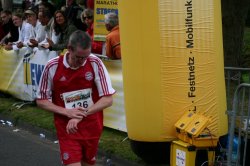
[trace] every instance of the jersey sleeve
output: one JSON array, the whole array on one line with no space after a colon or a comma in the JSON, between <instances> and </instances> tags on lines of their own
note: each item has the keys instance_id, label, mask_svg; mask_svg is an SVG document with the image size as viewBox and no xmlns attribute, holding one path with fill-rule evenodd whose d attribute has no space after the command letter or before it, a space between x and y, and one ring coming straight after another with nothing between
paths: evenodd
<instances>
[{"instance_id":1,"label":"jersey sleeve","mask_svg":"<svg viewBox=\"0 0 250 166\"><path fill-rule=\"evenodd\" d=\"M44 69L40 80L38 89L37 90L37 99L43 100L48 99L48 100L52 98L53 79L54 76L58 65L58 57L54 59L53 59L47 63L47 64Z\"/></svg>"},{"instance_id":2,"label":"jersey sleeve","mask_svg":"<svg viewBox=\"0 0 250 166\"><path fill-rule=\"evenodd\" d=\"M112 86L110 77L106 68L100 59L96 57L97 58L91 58L91 63L94 70L95 76L95 83L97 87L99 94L100 97L103 96L113 95L115 92L115 91Z\"/></svg>"}]
</instances>

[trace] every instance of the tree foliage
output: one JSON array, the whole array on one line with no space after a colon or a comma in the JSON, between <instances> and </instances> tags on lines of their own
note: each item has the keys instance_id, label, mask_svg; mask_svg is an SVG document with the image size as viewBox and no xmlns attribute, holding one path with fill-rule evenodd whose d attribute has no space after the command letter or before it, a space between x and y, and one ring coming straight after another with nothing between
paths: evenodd
<instances>
[{"instance_id":1,"label":"tree foliage","mask_svg":"<svg viewBox=\"0 0 250 166\"><path fill-rule=\"evenodd\" d=\"M223 34L224 56L224 60L225 66L240 67L242 59L241 58L243 47L243 39L246 20L250 6L250 0L221 0L222 8L222 14Z\"/></svg>"}]
</instances>

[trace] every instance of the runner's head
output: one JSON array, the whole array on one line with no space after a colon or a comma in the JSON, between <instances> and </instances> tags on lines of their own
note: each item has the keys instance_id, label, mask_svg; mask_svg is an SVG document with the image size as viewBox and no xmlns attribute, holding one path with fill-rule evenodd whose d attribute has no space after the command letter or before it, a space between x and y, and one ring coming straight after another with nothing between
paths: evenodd
<instances>
[{"instance_id":1,"label":"runner's head","mask_svg":"<svg viewBox=\"0 0 250 166\"><path fill-rule=\"evenodd\" d=\"M73 63L74 63L73 65L74 67L78 67L81 66L90 54L91 52L91 40L90 36L86 33L82 31L78 30L74 32L73 32L70 37L69 39L68 46L68 50L70 54L70 57Z\"/></svg>"},{"instance_id":2,"label":"runner's head","mask_svg":"<svg viewBox=\"0 0 250 166\"><path fill-rule=\"evenodd\" d=\"M70 36L68 43L68 48L73 49L77 49L75 48L79 47L83 49L87 49L91 48L91 37L86 33L80 30L76 30L78 31L73 32Z\"/></svg>"}]
</instances>

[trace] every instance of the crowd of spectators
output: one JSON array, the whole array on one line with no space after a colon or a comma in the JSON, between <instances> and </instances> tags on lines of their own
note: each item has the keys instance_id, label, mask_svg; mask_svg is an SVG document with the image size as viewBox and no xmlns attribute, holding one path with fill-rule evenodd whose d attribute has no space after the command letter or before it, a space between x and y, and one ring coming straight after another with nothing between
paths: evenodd
<instances>
[{"instance_id":1,"label":"crowd of spectators","mask_svg":"<svg viewBox=\"0 0 250 166\"><path fill-rule=\"evenodd\" d=\"M97 54L104 54L113 59L121 59L118 17L115 13L105 15L105 21L106 29L111 32L107 36L106 42L98 41L94 41L94 15L93 11L94 5L94 0L82 0L80 5L76 3L76 0L66 0L66 4L57 8L47 0L42 0L37 4L25 4L22 9L14 11L5 10L1 11L0 38L0 44L7 50L17 50L26 47L32 49L48 49L51 51L57 51L59 56L60 52L67 48L69 36L78 29L87 32L90 36L92 40L91 52ZM103 53L103 48L104 44L107 44L107 52Z\"/></svg>"}]
</instances>

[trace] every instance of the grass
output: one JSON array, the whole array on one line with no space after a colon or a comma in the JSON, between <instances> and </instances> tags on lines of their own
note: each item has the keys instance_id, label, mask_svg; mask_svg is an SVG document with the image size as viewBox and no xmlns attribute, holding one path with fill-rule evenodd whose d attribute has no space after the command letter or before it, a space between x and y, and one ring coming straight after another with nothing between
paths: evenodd
<instances>
[{"instance_id":1,"label":"grass","mask_svg":"<svg viewBox=\"0 0 250 166\"><path fill-rule=\"evenodd\" d=\"M122 132L108 128L105 128L102 134L102 136L99 144L99 148L110 154L116 154L120 157L128 160L140 163L142 162L131 150L129 141L127 138L127 133Z\"/></svg>"},{"instance_id":2,"label":"grass","mask_svg":"<svg viewBox=\"0 0 250 166\"><path fill-rule=\"evenodd\" d=\"M16 109L13 105L12 107L13 104L19 102L23 102L20 100L9 97L0 97L0 102L1 100L0 107L0 112L1 114L10 116L16 121L20 120L24 122L27 122L32 125L35 126L43 128L53 132L55 132L55 129L53 123L53 118L52 114L41 109L40 109L33 104L34 105L28 105L24 106L20 109Z\"/></svg>"},{"instance_id":3,"label":"grass","mask_svg":"<svg viewBox=\"0 0 250 166\"><path fill-rule=\"evenodd\" d=\"M15 122L20 121L25 122L34 126L36 126L50 131L55 132L55 130L53 122L53 114L49 112L43 110L37 107L35 104L31 105L26 105L19 109L16 109L12 104L23 101L16 99L9 96L3 95L0 94L0 114L12 117L15 121ZM140 163L142 162L141 159L136 156L132 151L130 147L130 144L129 139L125 139L127 138L127 133L108 128L104 128L104 130L101 137L99 145L99 149L107 153L107 154L111 154L124 159L135 162Z\"/></svg>"}]
</instances>

